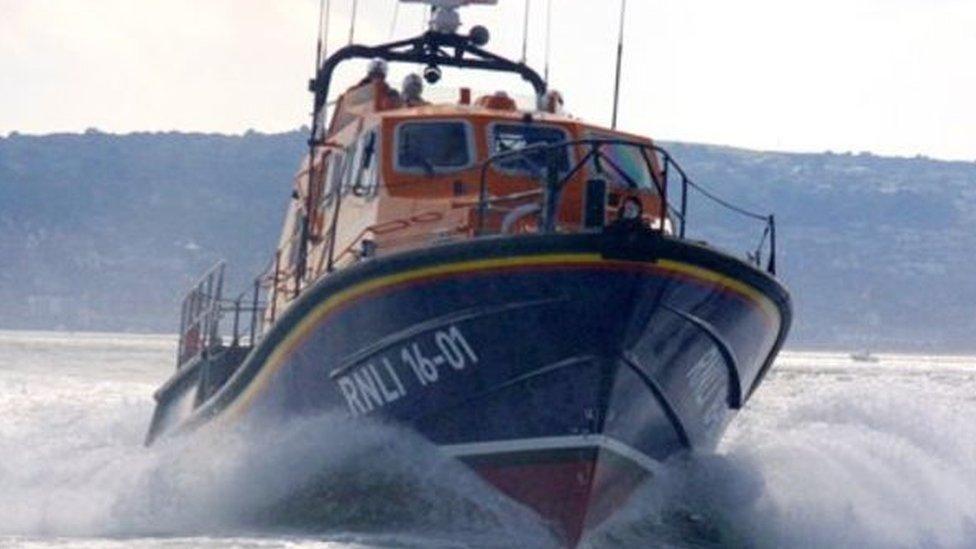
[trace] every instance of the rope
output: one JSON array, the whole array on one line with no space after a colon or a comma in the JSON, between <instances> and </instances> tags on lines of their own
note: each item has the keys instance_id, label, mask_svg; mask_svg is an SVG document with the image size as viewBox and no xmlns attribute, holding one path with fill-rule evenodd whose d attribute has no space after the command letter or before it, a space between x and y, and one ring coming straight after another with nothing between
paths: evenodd
<instances>
[{"instance_id":1,"label":"rope","mask_svg":"<svg viewBox=\"0 0 976 549\"><path fill-rule=\"evenodd\" d=\"M521 62L526 64L527 58L528 34L529 30L529 20L531 0L525 0L525 7L523 27L523 36L522 53Z\"/></svg>"},{"instance_id":2,"label":"rope","mask_svg":"<svg viewBox=\"0 0 976 549\"><path fill-rule=\"evenodd\" d=\"M756 213L733 204L721 198L700 186L689 178L687 181L688 185L695 189L705 196L728 209L747 217L766 222L768 220L768 216Z\"/></svg>"}]
</instances>

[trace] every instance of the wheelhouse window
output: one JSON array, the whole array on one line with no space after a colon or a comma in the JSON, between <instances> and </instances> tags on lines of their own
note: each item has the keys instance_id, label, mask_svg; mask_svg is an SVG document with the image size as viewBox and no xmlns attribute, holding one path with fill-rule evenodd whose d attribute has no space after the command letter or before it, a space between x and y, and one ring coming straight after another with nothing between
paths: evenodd
<instances>
[{"instance_id":1,"label":"wheelhouse window","mask_svg":"<svg viewBox=\"0 0 976 549\"><path fill-rule=\"evenodd\" d=\"M458 170L470 166L473 158L473 146L469 126L463 121L433 121L431 122L412 122L401 124L398 129L397 138L397 158L396 166L399 171L433 174L439 172Z\"/></svg>"},{"instance_id":2,"label":"wheelhouse window","mask_svg":"<svg viewBox=\"0 0 976 549\"><path fill-rule=\"evenodd\" d=\"M371 131L362 135L353 145L354 149L349 154L349 163L346 170L343 193L351 191L358 196L366 196L374 192L377 182L377 170L376 153L378 144L376 131Z\"/></svg>"},{"instance_id":3,"label":"wheelhouse window","mask_svg":"<svg viewBox=\"0 0 976 549\"><path fill-rule=\"evenodd\" d=\"M362 139L358 139L346 149L346 163L343 175L341 192L344 196L356 182L360 176L362 171L362 164L363 152Z\"/></svg>"},{"instance_id":4,"label":"wheelhouse window","mask_svg":"<svg viewBox=\"0 0 976 549\"><path fill-rule=\"evenodd\" d=\"M640 147L620 144L607 144L600 147L602 157L593 159L590 163L594 175L600 176L612 184L624 187L648 190L656 190L647 161ZM613 139L603 136L593 136L597 139ZM653 154L647 150L648 155Z\"/></svg>"},{"instance_id":5,"label":"wheelhouse window","mask_svg":"<svg viewBox=\"0 0 976 549\"><path fill-rule=\"evenodd\" d=\"M379 181L378 157L378 141L377 132L373 131L365 135L362 139L362 155L361 160L362 170L359 181L353 186L353 190L360 196L365 196L373 194L377 189Z\"/></svg>"},{"instance_id":6,"label":"wheelhouse window","mask_svg":"<svg viewBox=\"0 0 976 549\"><path fill-rule=\"evenodd\" d=\"M491 154L495 155L535 147L542 147L567 141L570 136L562 129L550 126L519 124L494 124L490 130ZM501 159L494 163L495 167L503 171L540 176L549 165L549 154L555 155L554 160L560 172L564 173L570 169L570 160L568 147L556 147L548 149L517 154Z\"/></svg>"},{"instance_id":7,"label":"wheelhouse window","mask_svg":"<svg viewBox=\"0 0 976 549\"><path fill-rule=\"evenodd\" d=\"M330 204L340 190L345 171L346 155L344 150L335 149L329 152L327 159L327 168L325 178L325 189L322 195L322 204Z\"/></svg>"}]
</instances>

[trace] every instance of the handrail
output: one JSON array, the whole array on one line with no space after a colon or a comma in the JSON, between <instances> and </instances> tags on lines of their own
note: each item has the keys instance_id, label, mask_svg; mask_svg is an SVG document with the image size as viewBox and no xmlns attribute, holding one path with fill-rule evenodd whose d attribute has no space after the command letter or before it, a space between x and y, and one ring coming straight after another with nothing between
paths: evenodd
<instances>
[{"instance_id":1,"label":"handrail","mask_svg":"<svg viewBox=\"0 0 976 549\"><path fill-rule=\"evenodd\" d=\"M210 268L197 281L181 302L180 337L177 350L177 363L178 367L206 351L216 337L217 323L219 317L225 264L221 261Z\"/></svg>"},{"instance_id":2,"label":"handrail","mask_svg":"<svg viewBox=\"0 0 976 549\"><path fill-rule=\"evenodd\" d=\"M269 304L261 299L262 277L256 278L249 289L232 299L223 298L225 264L221 261L206 271L183 299L177 356L177 370L200 356L206 356L225 347L225 336L229 339L230 347L253 346L261 335L265 309ZM221 322L227 313L233 315L232 329L228 334L221 331Z\"/></svg>"},{"instance_id":3,"label":"handrail","mask_svg":"<svg viewBox=\"0 0 976 549\"><path fill-rule=\"evenodd\" d=\"M541 194L542 232L553 232L556 227L555 219L563 187L591 163L604 167L634 188L640 187L638 182L608 154L606 148L615 146L630 147L638 150L651 182L661 198L661 206L656 218L657 224L650 228L661 233L670 232L669 225L677 227L676 238L687 239L689 200L693 192L734 213L764 224L763 232L755 249L745 255L755 266L772 274L776 274L776 224L774 215L762 215L731 202L692 180L667 150L651 143L624 139L569 139L555 143L539 143L515 150L500 152L473 166L471 170L480 173L478 192L474 199L452 202L451 208L476 208L476 219L467 226L477 238L486 234L486 216L493 205L501 202L525 200ZM508 159L546 153L548 165L535 174L546 183L537 189L518 191L504 196L489 196L488 171L493 164ZM327 274L334 271L337 261L355 246L356 238L342 250L336 250L338 221L344 194L340 185L330 190L337 195L331 204L332 215L324 240L327 247L323 256ZM280 292L293 292L295 296L302 290L297 283L294 289L280 285L294 274L298 277L305 273L294 273L282 264L280 248L274 259L274 273L268 286L268 322L272 323L276 320ZM556 166L554 151L567 147L584 147L588 149L575 164L563 170ZM677 206L669 200L669 189L673 181L672 173L677 175L681 187ZM763 253L768 247L769 256L764 265ZM370 231L368 227L362 230L358 239Z\"/></svg>"},{"instance_id":4,"label":"handrail","mask_svg":"<svg viewBox=\"0 0 976 549\"><path fill-rule=\"evenodd\" d=\"M333 73L338 65L349 59L372 59L379 58L387 61L438 66L505 72L517 74L532 85L537 97L542 97L547 89L547 84L543 78L524 63L515 62L480 48L470 37L429 31L417 37L375 46L349 45L335 52L317 69L315 77L309 84L309 88L315 95L313 110L317 115L326 105ZM309 140L317 143L319 136L313 134Z\"/></svg>"},{"instance_id":5,"label":"handrail","mask_svg":"<svg viewBox=\"0 0 976 549\"><path fill-rule=\"evenodd\" d=\"M547 200L558 200L560 190L589 163L604 163L632 187L637 187L637 183L603 149L609 146L631 147L640 151L646 168L661 200L661 207L658 217L657 230L663 232L670 213L679 221L677 237L683 239L687 236L690 189L696 191L703 197L732 212L764 224L763 233L754 251L747 253L747 258L758 267L772 274L776 274L776 228L774 215L757 213L724 199L691 179L680 164L665 149L653 144L633 140L619 139L590 139L570 139L556 143L539 143L515 150L505 151L493 155L480 164L477 235L483 235L485 230L485 218L490 202L498 199L488 197L487 174L490 166L500 161L518 157L526 158L530 155L546 154L549 165L545 169L546 188L557 192L546 192ZM565 171L565 175L559 175L554 168L555 151L568 147L588 147L589 151L573 166ZM681 192L679 205L676 209L668 199L671 172L676 172L680 178ZM762 260L762 253L768 243L769 247L769 258L764 266ZM559 204L545 204L543 211L556 211ZM657 169L652 159L656 159L661 166ZM552 231L552 223L543 223L548 226Z\"/></svg>"}]
</instances>

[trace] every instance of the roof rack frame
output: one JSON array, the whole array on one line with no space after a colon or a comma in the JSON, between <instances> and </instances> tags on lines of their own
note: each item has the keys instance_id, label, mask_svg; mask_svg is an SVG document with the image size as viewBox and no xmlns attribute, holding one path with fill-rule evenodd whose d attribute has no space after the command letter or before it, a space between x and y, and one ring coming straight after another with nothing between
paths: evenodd
<instances>
[{"instance_id":1,"label":"roof rack frame","mask_svg":"<svg viewBox=\"0 0 976 549\"><path fill-rule=\"evenodd\" d=\"M314 110L316 118L327 103L333 74L338 65L350 59L381 59L391 62L416 63L431 66L443 66L512 73L517 74L532 85L537 96L542 97L547 91L547 83L538 73L526 64L513 61L478 47L469 36L429 31L417 37L376 46L350 45L338 50L323 63L309 84L309 90L315 94Z\"/></svg>"}]
</instances>

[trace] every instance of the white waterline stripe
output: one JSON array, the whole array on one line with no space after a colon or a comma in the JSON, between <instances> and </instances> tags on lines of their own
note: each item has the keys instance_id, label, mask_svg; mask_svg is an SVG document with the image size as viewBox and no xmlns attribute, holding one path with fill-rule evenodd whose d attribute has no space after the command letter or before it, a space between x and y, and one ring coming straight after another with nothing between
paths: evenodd
<instances>
[{"instance_id":1,"label":"white waterline stripe","mask_svg":"<svg viewBox=\"0 0 976 549\"><path fill-rule=\"evenodd\" d=\"M577 435L503 440L447 445L440 446L440 450L453 457L465 457L479 455L484 455L567 449L599 448L608 450L628 459L652 474L659 469L660 464L636 449L618 440L604 435L591 434L587 435Z\"/></svg>"}]
</instances>

